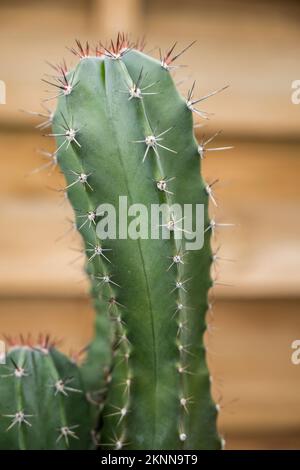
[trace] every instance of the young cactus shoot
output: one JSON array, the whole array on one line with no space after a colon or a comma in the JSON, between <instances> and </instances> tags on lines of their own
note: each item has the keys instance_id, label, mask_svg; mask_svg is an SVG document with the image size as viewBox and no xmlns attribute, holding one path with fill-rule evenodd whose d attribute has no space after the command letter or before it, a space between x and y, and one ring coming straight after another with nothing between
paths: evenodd
<instances>
[{"instance_id":1,"label":"young cactus shoot","mask_svg":"<svg viewBox=\"0 0 300 470\"><path fill-rule=\"evenodd\" d=\"M37 342L29 340L24 341L23 337L16 341L10 341L11 345L6 358L6 365L1 365L0 376L0 388L1 398L0 411L1 415L0 424L0 449L11 450L81 450L93 447L91 429L93 422L93 416L91 406L86 397L85 389L79 368L74 361L62 354L55 348L55 344L47 337L40 336Z\"/></svg>"}]
</instances>

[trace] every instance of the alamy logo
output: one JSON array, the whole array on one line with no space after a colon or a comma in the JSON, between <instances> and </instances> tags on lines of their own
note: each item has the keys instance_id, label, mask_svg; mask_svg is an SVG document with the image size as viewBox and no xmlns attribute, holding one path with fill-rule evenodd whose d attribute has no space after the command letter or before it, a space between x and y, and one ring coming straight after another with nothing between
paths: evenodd
<instances>
[{"instance_id":1,"label":"alamy logo","mask_svg":"<svg viewBox=\"0 0 300 470\"><path fill-rule=\"evenodd\" d=\"M292 103L297 105L300 104L300 80L294 80L291 86L292 90L295 90L292 92L291 99Z\"/></svg>"},{"instance_id":2,"label":"alamy logo","mask_svg":"<svg viewBox=\"0 0 300 470\"><path fill-rule=\"evenodd\" d=\"M0 340L0 365L2 364L6 364L6 346L4 341Z\"/></svg>"},{"instance_id":3,"label":"alamy logo","mask_svg":"<svg viewBox=\"0 0 300 470\"><path fill-rule=\"evenodd\" d=\"M292 354L291 357L291 362L295 365L299 365L300 363L300 340L294 340L291 345L291 348L295 350Z\"/></svg>"},{"instance_id":4,"label":"alamy logo","mask_svg":"<svg viewBox=\"0 0 300 470\"><path fill-rule=\"evenodd\" d=\"M164 240L173 237L178 240L185 239L185 250L198 250L202 248L204 241L204 204L174 204L170 206L166 204L152 204L148 206L141 204L128 204L127 196L120 196L117 209L114 205L108 203L104 203L98 206L96 212L86 214L86 222L95 220L96 216L100 218L97 224L96 232L100 240L129 239L135 240L140 239Z\"/></svg>"},{"instance_id":5,"label":"alamy logo","mask_svg":"<svg viewBox=\"0 0 300 470\"><path fill-rule=\"evenodd\" d=\"M6 86L4 81L0 80L0 104L6 104Z\"/></svg>"}]
</instances>

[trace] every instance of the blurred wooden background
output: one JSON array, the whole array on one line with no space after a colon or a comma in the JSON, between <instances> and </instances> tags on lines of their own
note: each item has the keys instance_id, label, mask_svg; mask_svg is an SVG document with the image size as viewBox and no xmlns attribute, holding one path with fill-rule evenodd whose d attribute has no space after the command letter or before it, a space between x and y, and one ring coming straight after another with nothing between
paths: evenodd
<instances>
[{"instance_id":1,"label":"blurred wooden background","mask_svg":"<svg viewBox=\"0 0 300 470\"><path fill-rule=\"evenodd\" d=\"M81 262L71 264L77 254L72 250L78 246L78 237L70 231L72 214L66 203L51 189L62 186L61 174L55 172L50 178L46 171L29 176L29 172L41 164L37 148L50 148L53 144L31 128L37 121L26 116L20 109L39 110L40 98L46 98L45 85L39 78L50 70L44 61L55 63L65 56L71 64L76 62L64 46L73 46L74 38L92 41L108 39L119 30L131 31L134 36L146 33L148 40L147 50L158 56L157 46L167 48L177 39L180 48L197 38L197 44L183 56L182 63L190 65L177 73L176 80L187 79L182 86L183 93L191 86L193 77L197 77L197 93L202 95L228 83L229 89L205 103L203 108L215 114L205 128L198 129L200 138L222 128L223 132L215 143L222 145L234 145L234 150L209 155L203 162L203 170L208 182L217 177L221 179L215 193L220 207L213 211L218 221L236 222L236 228L220 230L217 239L224 256L237 261L220 263L218 280L232 285L228 287L217 287L212 332L207 338L210 365L215 377L214 394L221 404L220 428L226 439L228 448L300 448L300 366L291 365L291 341L300 338L299 294L300 228L299 214L300 186L298 181L300 172L299 149L300 106L291 103L291 82L300 78L299 39L300 4L295 1L264 1L136 0L74 0L46 1L2 0L0 6L0 79L6 82L8 104L0 106L1 209L0 254L0 332L47 331L64 338L63 348L77 348L86 343L92 332L93 313L88 301Z\"/></svg>"}]
</instances>

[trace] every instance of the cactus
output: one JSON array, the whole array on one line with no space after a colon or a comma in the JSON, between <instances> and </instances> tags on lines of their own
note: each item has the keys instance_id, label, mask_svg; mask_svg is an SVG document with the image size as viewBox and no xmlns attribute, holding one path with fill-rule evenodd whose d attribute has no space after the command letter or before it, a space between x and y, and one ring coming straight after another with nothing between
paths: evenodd
<instances>
[{"instance_id":1,"label":"cactus","mask_svg":"<svg viewBox=\"0 0 300 470\"><path fill-rule=\"evenodd\" d=\"M54 343L47 337L41 336L36 343L28 340L9 341L11 345L7 355L6 366L1 366L0 375L1 402L0 407L0 449L11 450L41 450L88 449L93 447L91 432L93 425L93 413L85 395L84 387L78 366L71 360L56 349Z\"/></svg>"},{"instance_id":2,"label":"cactus","mask_svg":"<svg viewBox=\"0 0 300 470\"><path fill-rule=\"evenodd\" d=\"M199 110L191 88L188 98L181 97L169 72L174 65L173 48L159 61L128 45L124 37L119 36L118 41L109 48L99 47L93 55L88 47L79 46L77 53L81 59L75 69L66 75L53 121L53 134L57 140L57 159L67 181L66 192L76 214L77 226L83 238L93 296L98 303L97 318L110 319L110 326L104 335L100 328L93 343L94 347L106 340L112 352L110 370L106 377L106 400L101 416L101 434L100 443L103 448L152 449L217 449L222 446L216 430L217 410L210 393L210 376L206 363L203 335L206 329L207 294L212 282L210 271L213 256L210 246L210 237L216 223L208 218L208 204L212 191L199 174L199 155L203 157L203 147L196 142L193 130L193 112L205 118L207 114ZM127 196L129 204L143 204L150 210L151 204L193 204L203 204L205 208L205 239L202 249L189 252L185 250L185 241L176 238L177 222L172 214L165 224L171 233L170 239L111 239L101 240L97 238L96 224L100 217L97 208L100 203L110 203L118 210L118 196Z\"/></svg>"},{"instance_id":3,"label":"cactus","mask_svg":"<svg viewBox=\"0 0 300 470\"><path fill-rule=\"evenodd\" d=\"M214 282L211 276L211 264L220 257L211 251L210 238L219 224L209 217L209 200L216 204L211 184L206 184L201 175L201 163L207 151L227 148L206 148L214 136L198 144L194 134L193 113L205 119L209 115L198 108L200 102L221 90L199 99L194 98L194 83L186 98L181 96L171 76L176 60L188 47L175 55L175 44L159 61L143 53L143 43L131 44L124 35L118 35L117 41L108 47L101 45L92 52L88 43L83 47L78 40L72 52L81 59L73 70L68 71L65 64L55 67L59 75L52 84L59 90L56 111L41 114L47 120L38 126L43 130L52 122L52 132L46 135L56 138L57 150L52 154L44 154L49 160L45 167L59 166L66 179L65 192L74 210L76 226L82 237L91 294L96 310L95 334L87 350L86 360L80 370L52 349L47 356L35 350L14 350L12 358L28 355L28 365L36 364L30 385L17 395L29 399L26 413L34 414L36 408L42 411L41 400L37 393L43 387L50 404L59 398L64 417L63 426L80 425L80 441L64 435L58 440L56 428L61 415L51 420L52 430L39 423L40 443L36 443L30 435L24 406L14 406L9 413L23 412L22 417L13 415L14 440L8 433L3 433L6 446L26 448L47 446L60 448L90 446L88 430L93 431L100 449L171 450L221 449L224 443L218 434L216 425L218 409L211 396L211 377L207 367L204 334L207 328L206 314L209 308L208 293ZM128 208L119 205L125 198L131 209L135 206L135 217L144 207L149 215L154 204L164 208L163 221L156 226L155 237L128 237L121 222ZM71 392L69 397L57 396L36 375L46 376L55 373L58 378L69 367L77 382L82 379L96 407L91 411L83 395ZM188 245L189 234L176 212L188 203L195 216L199 204L204 208L203 245L189 252ZM109 204L116 212L118 235L99 238L99 226L105 227L107 212L100 209L100 204ZM150 217L145 226L154 229ZM199 230L193 219L192 231ZM45 445L45 436L50 438Z\"/></svg>"}]
</instances>

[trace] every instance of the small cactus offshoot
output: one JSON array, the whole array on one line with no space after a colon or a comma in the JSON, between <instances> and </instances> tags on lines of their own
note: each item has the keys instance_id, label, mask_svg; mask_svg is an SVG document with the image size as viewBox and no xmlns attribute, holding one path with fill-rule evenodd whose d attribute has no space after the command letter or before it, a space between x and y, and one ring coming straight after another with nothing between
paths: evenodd
<instances>
[{"instance_id":1,"label":"small cactus offshoot","mask_svg":"<svg viewBox=\"0 0 300 470\"><path fill-rule=\"evenodd\" d=\"M41 336L37 342L20 340L12 341L6 359L6 365L2 365L0 369L0 448L7 450L39 450L88 449L93 447L93 441L91 431L93 424L93 415L90 404L86 397L85 387L81 375L80 370L76 363L61 353L55 348L55 344L47 337Z\"/></svg>"}]
</instances>

